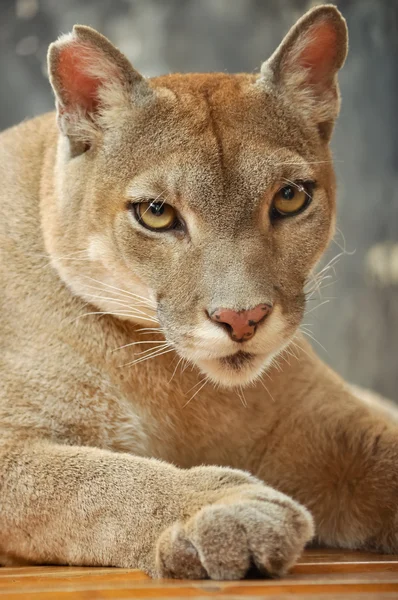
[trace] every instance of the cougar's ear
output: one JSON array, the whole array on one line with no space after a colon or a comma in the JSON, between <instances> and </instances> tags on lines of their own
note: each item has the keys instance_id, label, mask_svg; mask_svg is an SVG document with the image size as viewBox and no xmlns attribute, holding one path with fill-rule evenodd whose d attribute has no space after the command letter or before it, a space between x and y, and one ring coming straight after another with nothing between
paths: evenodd
<instances>
[{"instance_id":1,"label":"cougar's ear","mask_svg":"<svg viewBox=\"0 0 398 600\"><path fill-rule=\"evenodd\" d=\"M93 142L95 137L104 125L106 115L108 127L112 114L116 117L118 110L124 109L133 103L147 99L151 91L146 81L132 66L126 57L103 36L89 26L75 25L72 32L61 37L48 48L48 69L51 84L55 92L59 126L62 132L69 137L75 148L82 151Z\"/></svg>"},{"instance_id":2,"label":"cougar's ear","mask_svg":"<svg viewBox=\"0 0 398 600\"><path fill-rule=\"evenodd\" d=\"M289 32L273 55L262 65L260 81L279 89L300 110L305 112L307 118L316 123L323 138L329 140L334 121L338 114L340 104L337 73L344 63L348 47L348 37L346 23L340 12L332 5L324 5L315 8L306 13Z\"/></svg>"}]
</instances>

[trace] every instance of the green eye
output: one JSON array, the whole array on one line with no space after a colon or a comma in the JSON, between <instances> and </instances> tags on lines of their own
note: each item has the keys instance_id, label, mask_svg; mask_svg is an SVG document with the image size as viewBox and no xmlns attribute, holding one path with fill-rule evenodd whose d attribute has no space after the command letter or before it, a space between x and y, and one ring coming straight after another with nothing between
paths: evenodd
<instances>
[{"instance_id":1,"label":"green eye","mask_svg":"<svg viewBox=\"0 0 398 600\"><path fill-rule=\"evenodd\" d=\"M312 200L311 193L313 185L312 182L306 182L304 183L299 183L292 185L285 186L282 188L275 194L272 205L272 210L275 216L292 216L304 210Z\"/></svg>"},{"instance_id":2,"label":"green eye","mask_svg":"<svg viewBox=\"0 0 398 600\"><path fill-rule=\"evenodd\" d=\"M161 201L150 201L134 204L134 208L137 219L142 225L149 229L159 231L164 231L173 228L177 222L177 214L175 210L172 206Z\"/></svg>"}]
</instances>

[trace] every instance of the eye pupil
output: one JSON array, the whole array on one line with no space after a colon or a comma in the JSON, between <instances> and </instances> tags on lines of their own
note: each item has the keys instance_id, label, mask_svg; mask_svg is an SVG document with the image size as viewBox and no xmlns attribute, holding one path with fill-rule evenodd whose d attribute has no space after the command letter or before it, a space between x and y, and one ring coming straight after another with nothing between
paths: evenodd
<instances>
[{"instance_id":1,"label":"eye pupil","mask_svg":"<svg viewBox=\"0 0 398 600\"><path fill-rule=\"evenodd\" d=\"M165 210L164 203L154 202L150 204L150 209L153 215L157 216L161 216L164 212Z\"/></svg>"},{"instance_id":2,"label":"eye pupil","mask_svg":"<svg viewBox=\"0 0 398 600\"><path fill-rule=\"evenodd\" d=\"M295 194L295 189L291 186L285 186L281 191L281 196L282 196L284 200L291 200L294 198Z\"/></svg>"}]
</instances>

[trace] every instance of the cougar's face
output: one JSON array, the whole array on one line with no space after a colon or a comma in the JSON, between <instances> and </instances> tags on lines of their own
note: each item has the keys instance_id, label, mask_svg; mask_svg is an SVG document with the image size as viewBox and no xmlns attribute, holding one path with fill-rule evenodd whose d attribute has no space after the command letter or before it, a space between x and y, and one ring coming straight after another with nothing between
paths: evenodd
<instances>
[{"instance_id":1,"label":"cougar's face","mask_svg":"<svg viewBox=\"0 0 398 600\"><path fill-rule=\"evenodd\" d=\"M144 81L115 49L109 50L109 42L88 28L77 28L73 37L61 41L49 63L58 100L61 135L57 167L60 181L59 236L50 250L56 267L75 293L118 317L158 329L183 357L196 364L211 379L226 386L241 385L254 380L289 341L302 319L305 299L303 288L310 273L329 241L333 227L335 186L328 145L332 122L339 108L335 74L345 55L336 45L344 27L334 8L315 9L294 28L275 55L263 66L261 75L172 75ZM90 82L94 88L85 100L92 119L77 126L68 113L80 102ZM86 260L64 263L56 258L80 250ZM85 74L79 89L69 72L79 67ZM125 86L120 87L121 76L126 76ZM97 92L100 109L93 100ZM98 58L105 52L104 65ZM112 85L101 81L114 78Z\"/></svg>"},{"instance_id":2,"label":"cougar's face","mask_svg":"<svg viewBox=\"0 0 398 600\"><path fill-rule=\"evenodd\" d=\"M80 278L78 291L100 307L145 325L158 326L180 354L196 364L214 380L225 385L241 384L253 380L288 341L298 326L302 316L305 300L303 290L307 277L328 241L333 211L333 179L325 151L288 112L280 127L273 97L266 98L249 78L207 76L201 92L194 89L182 96L171 91L158 106L156 121L143 109L139 124L126 120L118 134L105 136L102 147L91 150L92 172L83 182L87 204L86 249L93 263L77 262L68 266L105 285L102 292L93 289L101 284ZM300 138L295 148L291 130ZM78 178L70 176L74 186Z\"/></svg>"}]
</instances>

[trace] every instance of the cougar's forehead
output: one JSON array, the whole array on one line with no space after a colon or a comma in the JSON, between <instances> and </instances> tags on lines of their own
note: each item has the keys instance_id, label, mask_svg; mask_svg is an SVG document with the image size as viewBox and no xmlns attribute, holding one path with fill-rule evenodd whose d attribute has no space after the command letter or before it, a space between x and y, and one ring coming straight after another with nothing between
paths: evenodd
<instances>
[{"instance_id":1,"label":"cougar's forehead","mask_svg":"<svg viewBox=\"0 0 398 600\"><path fill-rule=\"evenodd\" d=\"M127 130L132 158L140 164L130 171L137 173L129 188L133 195L145 191L149 194L161 195L165 192L206 218L210 213L212 220L229 218L244 219L261 200L265 190L282 179L284 175L292 179L303 178L303 167L307 178L312 175L311 159L319 154L319 148L315 148L308 133L289 111L283 111L273 96L257 88L253 77L249 75L234 75L207 74L202 76L177 75L152 79L152 85L160 91L155 109L149 106L138 123L132 122L132 130Z\"/></svg>"},{"instance_id":2,"label":"cougar's forehead","mask_svg":"<svg viewBox=\"0 0 398 600\"><path fill-rule=\"evenodd\" d=\"M223 142L224 157L225 161L232 160L237 150L245 148L254 149L258 146L269 148L289 148L305 156L313 142L319 147L319 134L300 118L292 103L284 101L282 96L273 90L267 91L255 76L246 74L233 75L214 73L202 74L169 75L151 80L153 87L157 90L158 100L156 107L157 114L149 114L154 130L160 125L166 127L171 139L165 138L166 143L173 140L176 149L186 149L196 144L197 140L213 138Z\"/></svg>"}]
</instances>

